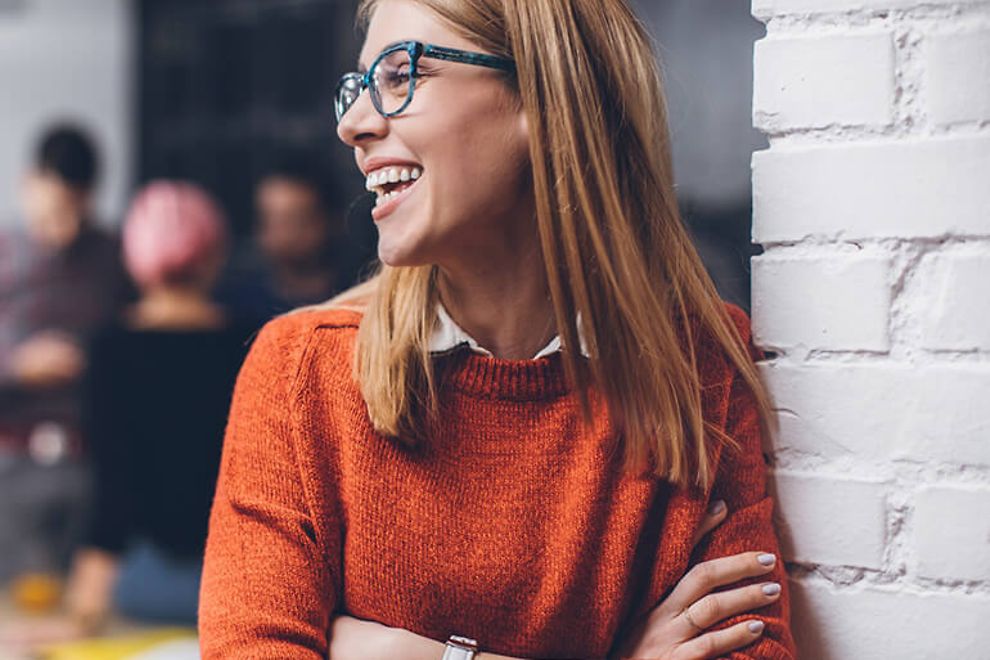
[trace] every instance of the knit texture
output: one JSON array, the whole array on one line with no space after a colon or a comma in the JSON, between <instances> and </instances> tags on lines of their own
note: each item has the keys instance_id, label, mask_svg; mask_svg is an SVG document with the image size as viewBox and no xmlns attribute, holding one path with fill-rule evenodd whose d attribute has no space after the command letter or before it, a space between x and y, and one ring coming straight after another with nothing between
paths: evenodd
<instances>
[{"instance_id":1,"label":"knit texture","mask_svg":"<svg viewBox=\"0 0 990 660\"><path fill-rule=\"evenodd\" d=\"M476 638L483 650L524 658L600 658L698 562L744 551L780 552L772 523L756 406L743 381L711 342L698 341L705 418L739 441L742 451L719 451L715 485L708 491L673 488L668 482L622 471L622 450L602 401L592 395L599 413L590 429L583 424L576 394L568 390L560 355L516 362L462 351L441 358L441 422L428 445L412 451L374 432L350 368L360 315L343 311L307 311L272 320L261 332L240 374L233 399L207 545L200 609L200 630L203 658L327 658L330 621L340 613L401 628L441 641L456 633ZM762 639L727 658L790 660L796 656L789 626L789 595L782 560L761 580L780 581L783 595L773 604L723 622L718 629L756 616L767 623ZM691 540L710 501L722 498L728 503L729 517L691 553ZM749 320L739 308L729 305L730 314L749 344Z\"/></svg>"}]
</instances>

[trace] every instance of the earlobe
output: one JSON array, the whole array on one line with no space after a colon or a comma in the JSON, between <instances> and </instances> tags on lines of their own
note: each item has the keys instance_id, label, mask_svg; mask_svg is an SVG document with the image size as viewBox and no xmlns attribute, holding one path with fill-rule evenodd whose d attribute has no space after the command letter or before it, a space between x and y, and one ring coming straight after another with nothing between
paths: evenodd
<instances>
[{"instance_id":1,"label":"earlobe","mask_svg":"<svg viewBox=\"0 0 990 660\"><path fill-rule=\"evenodd\" d=\"M517 125L520 137L528 142L530 135L528 123L528 118L524 108L520 107L518 112Z\"/></svg>"}]
</instances>

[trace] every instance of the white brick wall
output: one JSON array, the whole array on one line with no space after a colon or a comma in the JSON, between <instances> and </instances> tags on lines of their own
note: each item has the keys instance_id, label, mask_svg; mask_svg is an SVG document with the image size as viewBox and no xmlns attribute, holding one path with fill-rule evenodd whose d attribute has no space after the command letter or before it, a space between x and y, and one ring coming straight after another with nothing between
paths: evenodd
<instances>
[{"instance_id":1,"label":"white brick wall","mask_svg":"<svg viewBox=\"0 0 990 660\"><path fill-rule=\"evenodd\" d=\"M789 128L825 127L832 124L855 126L862 125L886 126L893 121L895 88L893 39L890 31L860 34L819 36L795 38L766 38L757 42L755 49L754 94L753 102L757 128L769 133ZM849 70L856 70L858 78L864 83L862 94L846 94Z\"/></svg>"},{"instance_id":2,"label":"white brick wall","mask_svg":"<svg viewBox=\"0 0 990 660\"><path fill-rule=\"evenodd\" d=\"M768 253L753 261L753 285L765 294L753 299L754 334L759 345L775 350L788 349L885 351L889 349L889 311L891 300L890 279L891 259L881 253L843 252L822 255L817 252L780 250Z\"/></svg>"},{"instance_id":3,"label":"white brick wall","mask_svg":"<svg viewBox=\"0 0 990 660\"><path fill-rule=\"evenodd\" d=\"M770 442L778 524L794 594L793 623L802 658L818 660L990 658L990 378L990 0L752 0L752 13L767 24L767 35L755 48L753 124L766 133L771 147L753 156L754 238L766 251L753 260L753 322L755 343L774 354L761 367L779 412L780 434Z\"/></svg>"},{"instance_id":4,"label":"white brick wall","mask_svg":"<svg viewBox=\"0 0 990 660\"><path fill-rule=\"evenodd\" d=\"M802 660L981 660L987 658L986 628L990 617L990 599L984 594L955 592L937 588L919 589L906 586L865 584L864 580L855 583L837 584L841 580L823 580L808 576L791 581L794 604L794 626Z\"/></svg>"},{"instance_id":5,"label":"white brick wall","mask_svg":"<svg viewBox=\"0 0 990 660\"><path fill-rule=\"evenodd\" d=\"M762 243L793 242L808 238L822 239L937 238L955 235L990 236L990 131L932 136L872 137L840 142L831 134L821 135L822 143L811 142L805 135L797 147L786 139L770 141L775 148L753 154L754 239ZM990 86L990 79L981 83Z\"/></svg>"},{"instance_id":6,"label":"white brick wall","mask_svg":"<svg viewBox=\"0 0 990 660\"><path fill-rule=\"evenodd\" d=\"M985 551L990 534L990 487L959 487L925 486L919 490L916 497L913 541L916 549L918 562L918 573L924 577L983 581L990 581L990 552Z\"/></svg>"},{"instance_id":7,"label":"white brick wall","mask_svg":"<svg viewBox=\"0 0 990 660\"><path fill-rule=\"evenodd\" d=\"M990 120L990 28L955 32L943 32L929 35L928 42L926 72L926 84L929 91L927 102L928 113L932 121L940 126L961 122ZM973 81L984 81L974 86Z\"/></svg>"},{"instance_id":8,"label":"white brick wall","mask_svg":"<svg viewBox=\"0 0 990 660\"><path fill-rule=\"evenodd\" d=\"M773 486L777 504L778 526L784 555L790 560L798 562L838 565L853 565L879 569L883 561L886 527L885 498L886 484L880 481L849 478L843 475L821 476L815 474L780 470L775 475Z\"/></svg>"}]
</instances>

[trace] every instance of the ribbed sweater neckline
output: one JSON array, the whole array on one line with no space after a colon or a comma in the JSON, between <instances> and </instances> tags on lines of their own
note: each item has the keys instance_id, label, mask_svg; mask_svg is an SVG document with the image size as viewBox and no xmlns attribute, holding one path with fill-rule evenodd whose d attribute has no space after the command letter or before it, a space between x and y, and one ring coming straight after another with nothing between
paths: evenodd
<instances>
[{"instance_id":1,"label":"ribbed sweater neckline","mask_svg":"<svg viewBox=\"0 0 990 660\"><path fill-rule=\"evenodd\" d=\"M446 355L436 357L436 365L442 386L465 394L485 398L521 401L540 401L565 396L571 389L567 381L561 352L535 359L514 360L487 356L463 348Z\"/></svg>"}]
</instances>

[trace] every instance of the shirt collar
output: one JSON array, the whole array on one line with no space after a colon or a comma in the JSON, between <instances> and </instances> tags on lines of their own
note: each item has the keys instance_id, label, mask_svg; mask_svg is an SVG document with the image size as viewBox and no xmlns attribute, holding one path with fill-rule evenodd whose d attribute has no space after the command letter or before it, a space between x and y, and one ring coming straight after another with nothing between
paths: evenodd
<instances>
[{"instance_id":1,"label":"shirt collar","mask_svg":"<svg viewBox=\"0 0 990 660\"><path fill-rule=\"evenodd\" d=\"M494 355L482 346L452 319L442 303L438 303L436 309L437 323L430 341L430 353L435 354L449 353L464 346L477 353L491 357ZM559 352L562 348L562 343L558 334L531 359L535 360ZM589 355L584 337L580 334L580 324L578 324L582 355L587 358Z\"/></svg>"}]
</instances>

